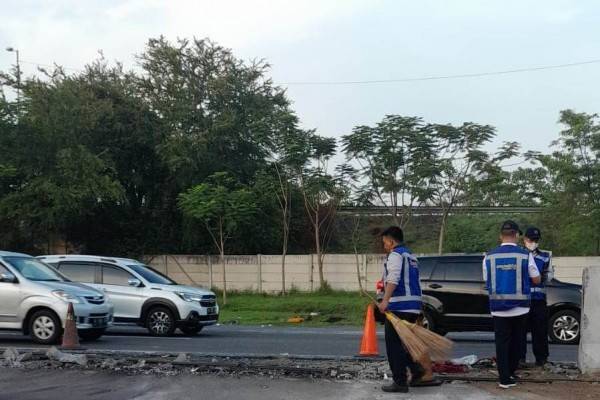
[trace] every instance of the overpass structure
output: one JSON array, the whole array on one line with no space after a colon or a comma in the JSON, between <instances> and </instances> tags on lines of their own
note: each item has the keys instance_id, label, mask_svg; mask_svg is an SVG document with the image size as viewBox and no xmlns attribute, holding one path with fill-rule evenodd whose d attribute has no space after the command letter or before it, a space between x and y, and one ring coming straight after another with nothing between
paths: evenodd
<instances>
[{"instance_id":1,"label":"overpass structure","mask_svg":"<svg viewBox=\"0 0 600 400\"><path fill-rule=\"evenodd\" d=\"M462 206L456 206L451 209L450 214L528 214L539 213L543 211L543 207L484 207ZM394 215L394 207L382 206L364 206L360 207L339 207L338 214L351 215L386 216ZM412 208L412 215L442 215L443 211L442 207L430 206L416 206ZM407 211L408 207L399 206L397 209L397 215Z\"/></svg>"}]
</instances>

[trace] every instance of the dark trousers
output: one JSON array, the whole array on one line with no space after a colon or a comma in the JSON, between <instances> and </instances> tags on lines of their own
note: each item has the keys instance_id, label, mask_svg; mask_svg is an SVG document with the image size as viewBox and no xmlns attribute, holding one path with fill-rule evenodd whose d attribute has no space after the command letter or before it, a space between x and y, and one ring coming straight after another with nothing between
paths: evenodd
<instances>
[{"instance_id":1,"label":"dark trousers","mask_svg":"<svg viewBox=\"0 0 600 400\"><path fill-rule=\"evenodd\" d=\"M532 335L532 349L537 363L541 363L546 361L549 355L548 334L548 314L546 300L532 300L529 316L529 324Z\"/></svg>"},{"instance_id":2,"label":"dark trousers","mask_svg":"<svg viewBox=\"0 0 600 400\"><path fill-rule=\"evenodd\" d=\"M537 363L542 363L546 361L549 355L548 334L548 314L546 300L532 300L527 320L527 325L526 329L523 333L522 340L522 348L520 354L521 359L526 359L527 349L527 332L531 330L532 338L532 349Z\"/></svg>"},{"instance_id":3,"label":"dark trousers","mask_svg":"<svg viewBox=\"0 0 600 400\"><path fill-rule=\"evenodd\" d=\"M517 369L522 350L522 343L523 333L526 329L527 314L514 317L493 317L494 324L496 351L496 358L500 381L502 383L507 383L514 374Z\"/></svg>"},{"instance_id":4,"label":"dark trousers","mask_svg":"<svg viewBox=\"0 0 600 400\"><path fill-rule=\"evenodd\" d=\"M400 385L407 385L407 368L410 369L413 376L421 371L420 365L413 360L411 356L405 348L400 338L390 321L386 317L385 326L385 338L387 358L393 375L394 382ZM418 314L394 312L394 314L402 319L412 323L416 322Z\"/></svg>"}]
</instances>

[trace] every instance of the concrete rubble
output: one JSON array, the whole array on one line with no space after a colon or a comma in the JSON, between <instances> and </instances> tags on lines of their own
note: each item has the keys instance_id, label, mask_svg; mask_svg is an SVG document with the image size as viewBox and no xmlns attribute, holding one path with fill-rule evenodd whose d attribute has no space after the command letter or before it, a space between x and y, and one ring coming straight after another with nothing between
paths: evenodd
<instances>
[{"instance_id":1,"label":"concrete rubble","mask_svg":"<svg viewBox=\"0 0 600 400\"><path fill-rule=\"evenodd\" d=\"M22 365L22 363L32 360L32 353L27 352L20 354L17 349L13 348L7 348L3 354L3 361L9 366L14 367L18 367Z\"/></svg>"},{"instance_id":2,"label":"concrete rubble","mask_svg":"<svg viewBox=\"0 0 600 400\"><path fill-rule=\"evenodd\" d=\"M371 380L380 381L390 374L387 362L381 358L368 359L354 358L333 359L313 358L274 357L210 356L181 353L175 354L146 353L142 354L83 352L68 353L52 348L45 353L41 351L21 354L15 348L9 348L4 351L1 366L31 370L46 369L69 369L102 370L112 373L131 375L154 375L165 376L188 375L242 376L260 376L272 379L283 377L299 377L340 381L359 380ZM537 381L565 381L594 380L581 375L575 364L563 363L555 363L543 368L530 368L520 372L521 377L526 380ZM480 360L472 366L467 366L466 372L457 374L447 373L436 374L443 381L497 381L497 374L493 360Z\"/></svg>"},{"instance_id":3,"label":"concrete rubble","mask_svg":"<svg viewBox=\"0 0 600 400\"><path fill-rule=\"evenodd\" d=\"M50 360L57 361L61 363L67 363L76 364L85 367L88 362L88 357L84 354L76 354L64 353L60 351L55 347L52 347L47 351L46 355Z\"/></svg>"}]
</instances>

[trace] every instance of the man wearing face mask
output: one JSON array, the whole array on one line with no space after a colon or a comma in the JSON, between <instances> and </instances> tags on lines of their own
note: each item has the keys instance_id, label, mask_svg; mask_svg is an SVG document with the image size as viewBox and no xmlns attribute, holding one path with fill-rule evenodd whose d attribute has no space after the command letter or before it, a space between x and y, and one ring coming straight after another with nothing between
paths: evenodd
<instances>
[{"instance_id":1,"label":"man wearing face mask","mask_svg":"<svg viewBox=\"0 0 600 400\"><path fill-rule=\"evenodd\" d=\"M542 278L539 284L532 284L531 291L531 303L529 315L529 323L532 335L532 348L536 361L536 365L543 366L547 361L549 355L548 336L548 316L546 298L546 284L550 282L553 278L554 274L550 253L539 249L539 242L541 238L541 233L539 229L535 227L531 227L526 230L524 237L524 244L534 257L536 265ZM526 352L526 341L525 343L523 358Z\"/></svg>"}]
</instances>

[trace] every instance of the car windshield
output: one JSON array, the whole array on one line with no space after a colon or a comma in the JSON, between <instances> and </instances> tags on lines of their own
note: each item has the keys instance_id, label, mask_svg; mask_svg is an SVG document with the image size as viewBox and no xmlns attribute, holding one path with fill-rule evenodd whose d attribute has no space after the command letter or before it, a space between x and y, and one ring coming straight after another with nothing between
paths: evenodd
<instances>
[{"instance_id":1,"label":"car windshield","mask_svg":"<svg viewBox=\"0 0 600 400\"><path fill-rule=\"evenodd\" d=\"M18 271L25 278L32 281L40 281L57 282L68 281L68 280L51 267L41 262L34 258L24 257L3 257L4 261L8 263Z\"/></svg>"},{"instance_id":2,"label":"car windshield","mask_svg":"<svg viewBox=\"0 0 600 400\"><path fill-rule=\"evenodd\" d=\"M171 279L159 272L148 266L140 264L133 264L127 266L132 269L150 283L156 284L171 285L177 285L177 283Z\"/></svg>"}]
</instances>

